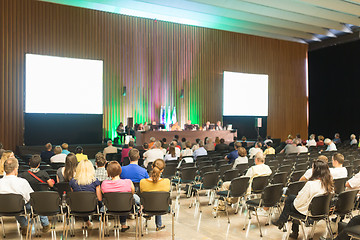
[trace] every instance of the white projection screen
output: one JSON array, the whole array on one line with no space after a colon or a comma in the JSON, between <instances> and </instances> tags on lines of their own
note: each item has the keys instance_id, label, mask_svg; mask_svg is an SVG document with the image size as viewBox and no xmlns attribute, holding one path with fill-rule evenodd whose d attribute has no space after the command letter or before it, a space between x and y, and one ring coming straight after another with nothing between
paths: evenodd
<instances>
[{"instance_id":1,"label":"white projection screen","mask_svg":"<svg viewBox=\"0 0 360 240\"><path fill-rule=\"evenodd\" d=\"M49 56L30 54L26 54L25 97L25 113L53 113L76 114L103 114L103 61Z\"/></svg>"},{"instance_id":2,"label":"white projection screen","mask_svg":"<svg viewBox=\"0 0 360 240\"><path fill-rule=\"evenodd\" d=\"M268 75L256 74L252 74L232 72L224 71L223 78L223 116L268 116Z\"/></svg>"}]
</instances>

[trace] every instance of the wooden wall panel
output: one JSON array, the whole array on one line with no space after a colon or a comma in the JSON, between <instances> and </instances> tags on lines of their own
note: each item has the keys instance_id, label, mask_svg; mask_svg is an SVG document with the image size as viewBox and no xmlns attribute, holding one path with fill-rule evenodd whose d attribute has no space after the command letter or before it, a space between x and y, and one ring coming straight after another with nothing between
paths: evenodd
<instances>
[{"instance_id":1,"label":"wooden wall panel","mask_svg":"<svg viewBox=\"0 0 360 240\"><path fill-rule=\"evenodd\" d=\"M114 137L116 125L131 115L139 122L148 121L159 118L160 105L176 106L178 111L178 119L184 122L188 119L200 124L207 120L216 121L222 118L222 74L223 70L251 73L269 74L269 104L268 133L275 137L285 138L289 133L307 135L306 58L307 46L303 44L216 30L126 16L30 0L0 0L0 129L0 139L8 150L23 143L24 109L24 91L25 53L30 53L90 59L100 59L104 61L104 137ZM127 96L122 96L122 87L127 86ZM184 98L180 98L181 89L184 89Z\"/></svg>"}]
</instances>

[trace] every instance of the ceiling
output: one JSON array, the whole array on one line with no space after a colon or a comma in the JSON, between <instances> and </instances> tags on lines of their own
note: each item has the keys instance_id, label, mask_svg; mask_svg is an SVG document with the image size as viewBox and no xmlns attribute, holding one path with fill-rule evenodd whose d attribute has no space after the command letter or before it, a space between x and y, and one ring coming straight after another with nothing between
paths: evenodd
<instances>
[{"instance_id":1,"label":"ceiling","mask_svg":"<svg viewBox=\"0 0 360 240\"><path fill-rule=\"evenodd\" d=\"M318 42L357 32L360 25L360 0L42 0L42 1L80 7L121 14L135 16L203 27L260 36L304 43L309 43Z\"/></svg>"}]
</instances>

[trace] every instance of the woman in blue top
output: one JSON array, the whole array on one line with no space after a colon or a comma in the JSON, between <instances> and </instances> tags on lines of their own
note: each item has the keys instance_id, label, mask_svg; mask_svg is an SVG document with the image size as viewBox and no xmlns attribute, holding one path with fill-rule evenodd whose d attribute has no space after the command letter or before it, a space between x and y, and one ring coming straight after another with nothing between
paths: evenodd
<instances>
[{"instance_id":1,"label":"woman in blue top","mask_svg":"<svg viewBox=\"0 0 360 240\"><path fill-rule=\"evenodd\" d=\"M102 196L100 186L100 182L99 180L95 178L95 171L93 165L89 160L86 159L81 161L78 165L76 169L75 178L71 179L69 183L71 188L73 192L86 191L95 192L99 201L102 201ZM93 224L90 221L88 217L85 217L84 220L86 223L88 228L92 228Z\"/></svg>"}]
</instances>

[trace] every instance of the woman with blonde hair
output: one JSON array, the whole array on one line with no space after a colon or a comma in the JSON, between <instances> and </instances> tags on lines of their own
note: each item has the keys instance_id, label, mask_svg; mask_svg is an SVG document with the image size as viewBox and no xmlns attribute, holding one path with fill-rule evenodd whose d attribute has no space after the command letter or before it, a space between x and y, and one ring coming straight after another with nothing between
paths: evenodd
<instances>
[{"instance_id":1,"label":"woman with blonde hair","mask_svg":"<svg viewBox=\"0 0 360 240\"><path fill-rule=\"evenodd\" d=\"M0 175L4 175L4 164L7 159L12 158L14 157L14 153L10 150L5 150L2 154L0 161Z\"/></svg>"},{"instance_id":2,"label":"woman with blonde hair","mask_svg":"<svg viewBox=\"0 0 360 240\"><path fill-rule=\"evenodd\" d=\"M89 160L85 159L80 162L79 163L76 168L75 177L70 180L69 184L72 190L72 191L77 192L84 191L88 191L96 193L96 194L98 201L102 201L102 196L100 186L100 181L95 178L95 170L93 165ZM86 222L88 228L92 228L93 224L90 221L88 217L84 217L84 221Z\"/></svg>"},{"instance_id":3,"label":"woman with blonde hair","mask_svg":"<svg viewBox=\"0 0 360 240\"><path fill-rule=\"evenodd\" d=\"M170 180L161 178L161 174L165 168L165 164L164 160L160 159L156 159L152 164L152 170L150 174L150 177L146 179L142 179L140 182L140 192L151 192L156 191L169 192L170 190ZM157 216L155 216L156 230L157 231L161 230L161 229L165 228L165 225L162 225L161 215Z\"/></svg>"}]
</instances>

